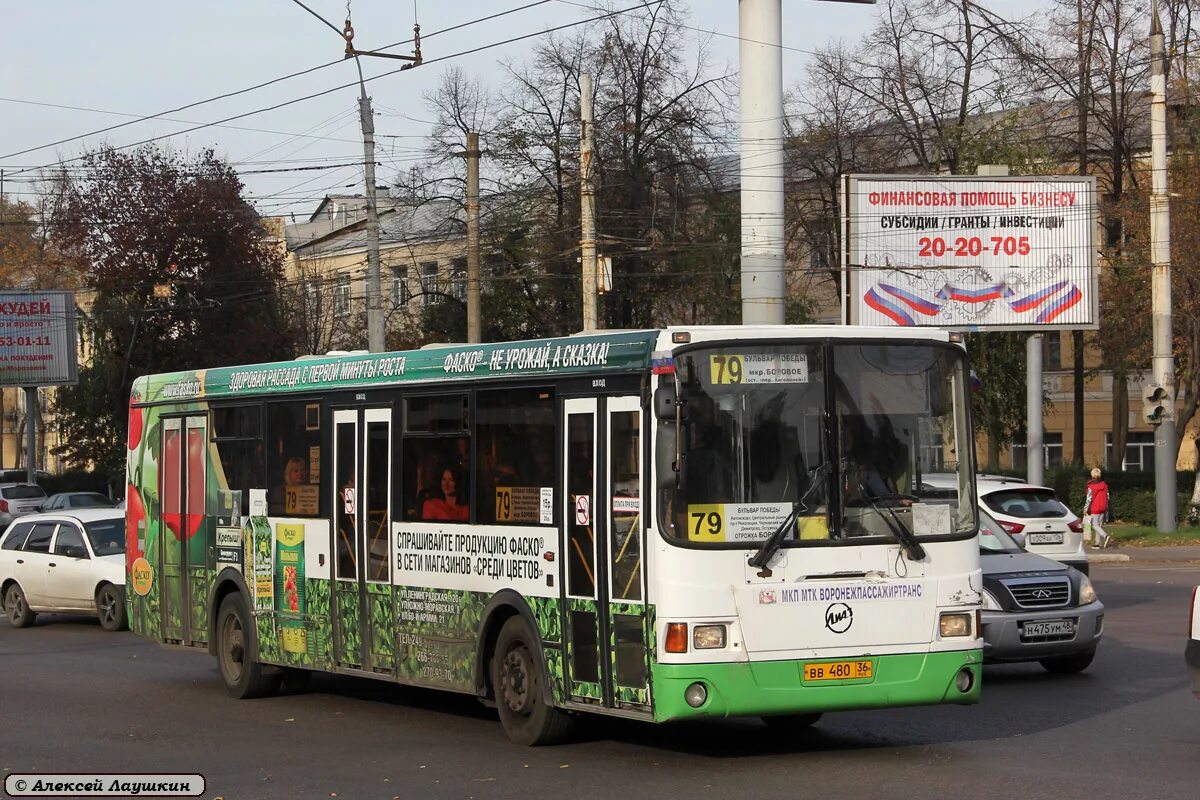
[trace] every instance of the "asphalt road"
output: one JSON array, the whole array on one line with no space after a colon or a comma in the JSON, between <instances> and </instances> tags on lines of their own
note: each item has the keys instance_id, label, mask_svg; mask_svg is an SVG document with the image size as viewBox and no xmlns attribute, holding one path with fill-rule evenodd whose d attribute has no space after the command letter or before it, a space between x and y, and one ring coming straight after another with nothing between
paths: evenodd
<instances>
[{"instance_id":1,"label":"asphalt road","mask_svg":"<svg viewBox=\"0 0 1200 800\"><path fill-rule=\"evenodd\" d=\"M812 730L788 739L753 720L660 727L605 719L588 722L569 745L528 750L508 744L492 712L469 698L344 678L318 677L310 693L234 702L221 689L212 658L197 652L164 649L128 634L106 634L92 620L42 615L33 629L15 630L0 621L0 772L202 772L214 797L242 800L257 798L636 798L644 797L847 798L1200 798L1200 705L1189 691L1182 655L1189 586L1200 582L1200 565L1132 564L1093 567L1093 578L1108 609L1105 638L1095 663L1081 676L1052 676L1036 665L986 667L981 705L829 714Z\"/></svg>"}]
</instances>

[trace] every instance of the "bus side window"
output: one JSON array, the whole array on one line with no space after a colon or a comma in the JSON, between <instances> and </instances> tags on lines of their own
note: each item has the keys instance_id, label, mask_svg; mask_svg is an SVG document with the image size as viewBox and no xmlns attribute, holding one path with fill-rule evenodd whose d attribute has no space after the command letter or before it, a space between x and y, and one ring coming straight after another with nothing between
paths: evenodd
<instances>
[{"instance_id":1,"label":"bus side window","mask_svg":"<svg viewBox=\"0 0 1200 800\"><path fill-rule=\"evenodd\" d=\"M321 453L319 423L319 414L312 413L311 404L303 401L274 402L268 406L267 423L267 484L269 513L276 516L299 517L317 517L325 511L328 501L320 491L320 469Z\"/></svg>"},{"instance_id":2,"label":"bus side window","mask_svg":"<svg viewBox=\"0 0 1200 800\"><path fill-rule=\"evenodd\" d=\"M540 524L539 501L541 488L554 486L555 420L555 401L551 388L479 391L476 400L476 461L479 474L476 497L478 521L489 524Z\"/></svg>"}]
</instances>

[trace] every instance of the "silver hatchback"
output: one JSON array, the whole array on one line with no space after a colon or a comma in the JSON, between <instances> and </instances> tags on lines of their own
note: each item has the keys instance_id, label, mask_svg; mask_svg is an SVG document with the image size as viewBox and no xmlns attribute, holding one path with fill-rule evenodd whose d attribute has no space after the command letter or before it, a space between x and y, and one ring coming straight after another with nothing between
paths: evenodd
<instances>
[{"instance_id":1,"label":"silver hatchback","mask_svg":"<svg viewBox=\"0 0 1200 800\"><path fill-rule=\"evenodd\" d=\"M41 506L46 500L47 496L44 490L36 484L20 483L0 483L0 530L6 528L13 519L24 515L38 512Z\"/></svg>"},{"instance_id":2,"label":"silver hatchback","mask_svg":"<svg viewBox=\"0 0 1200 800\"><path fill-rule=\"evenodd\" d=\"M1074 568L1048 558L1025 551L1018 535L1010 535L988 513L981 511L980 546L984 588L982 619L985 663L1038 661L1046 670L1057 673L1078 673L1090 666L1103 632L1103 608L1088 577Z\"/></svg>"}]
</instances>

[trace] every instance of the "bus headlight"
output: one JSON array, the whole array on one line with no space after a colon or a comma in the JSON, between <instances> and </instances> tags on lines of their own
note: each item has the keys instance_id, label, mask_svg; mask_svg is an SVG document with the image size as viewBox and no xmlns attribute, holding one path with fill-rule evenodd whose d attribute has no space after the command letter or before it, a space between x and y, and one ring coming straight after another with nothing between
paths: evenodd
<instances>
[{"instance_id":1,"label":"bus headlight","mask_svg":"<svg viewBox=\"0 0 1200 800\"><path fill-rule=\"evenodd\" d=\"M982 593L982 606L984 610L995 611L1000 611L1002 608L994 596L989 591L985 590Z\"/></svg>"},{"instance_id":2,"label":"bus headlight","mask_svg":"<svg viewBox=\"0 0 1200 800\"><path fill-rule=\"evenodd\" d=\"M971 632L971 614L967 612L947 612L941 614L939 618L939 635L944 638L969 636Z\"/></svg>"},{"instance_id":3,"label":"bus headlight","mask_svg":"<svg viewBox=\"0 0 1200 800\"><path fill-rule=\"evenodd\" d=\"M1080 575L1079 600L1080 605L1085 605L1093 603L1097 601L1097 595L1092 584L1086 575Z\"/></svg>"},{"instance_id":4,"label":"bus headlight","mask_svg":"<svg viewBox=\"0 0 1200 800\"><path fill-rule=\"evenodd\" d=\"M696 625L693 630L693 645L696 650L709 649L720 649L726 647L726 625Z\"/></svg>"}]
</instances>

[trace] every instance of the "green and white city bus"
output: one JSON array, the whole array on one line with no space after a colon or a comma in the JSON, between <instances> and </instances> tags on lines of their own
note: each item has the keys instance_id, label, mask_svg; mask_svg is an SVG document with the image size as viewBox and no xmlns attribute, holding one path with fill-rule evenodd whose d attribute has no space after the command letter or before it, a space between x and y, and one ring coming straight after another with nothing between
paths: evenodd
<instances>
[{"instance_id":1,"label":"green and white city bus","mask_svg":"<svg viewBox=\"0 0 1200 800\"><path fill-rule=\"evenodd\" d=\"M353 353L138 378L130 403L127 516L130 618L134 631L164 643L209 649L230 695L250 698L320 670L469 693L495 705L508 736L526 745L554 740L577 711L657 721L754 715L774 724L806 725L830 710L978 701L981 663L979 566L967 370L961 345L948 332L839 327L684 327L377 354ZM923 473L957 473L957 490L922 491Z\"/></svg>"}]
</instances>

